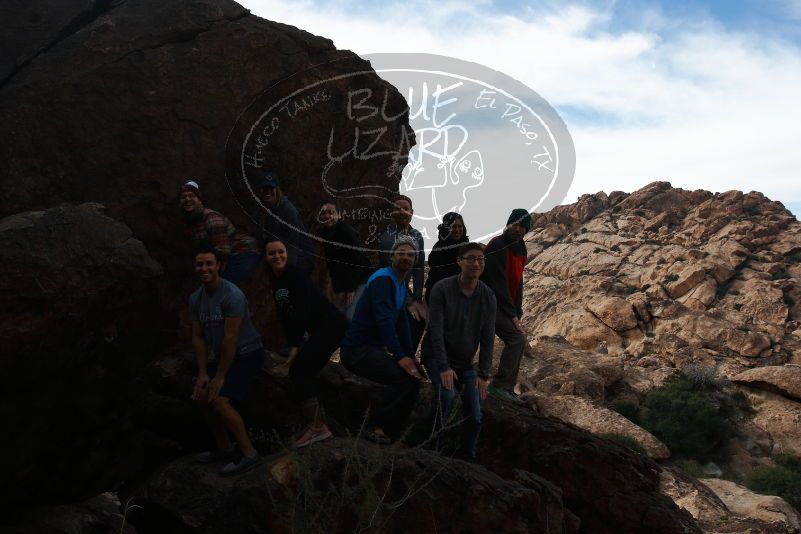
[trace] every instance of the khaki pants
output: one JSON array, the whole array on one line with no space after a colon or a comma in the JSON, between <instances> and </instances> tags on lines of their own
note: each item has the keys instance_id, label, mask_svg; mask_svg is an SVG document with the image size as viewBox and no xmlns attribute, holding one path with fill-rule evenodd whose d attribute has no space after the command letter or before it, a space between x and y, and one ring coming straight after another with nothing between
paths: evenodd
<instances>
[{"instance_id":1,"label":"khaki pants","mask_svg":"<svg viewBox=\"0 0 801 534\"><path fill-rule=\"evenodd\" d=\"M496 335L503 341L504 345L497 371L494 377L492 385L500 389L513 390L517 382L521 360L526 343L526 336L517 329L512 321L512 317L507 316L499 311L496 316L495 331Z\"/></svg>"}]
</instances>

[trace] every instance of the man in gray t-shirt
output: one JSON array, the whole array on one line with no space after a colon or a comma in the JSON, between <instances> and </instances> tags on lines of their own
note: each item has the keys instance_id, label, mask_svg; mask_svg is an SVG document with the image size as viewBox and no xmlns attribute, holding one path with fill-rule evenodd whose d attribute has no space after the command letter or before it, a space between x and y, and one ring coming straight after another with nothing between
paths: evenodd
<instances>
[{"instance_id":1,"label":"man in gray t-shirt","mask_svg":"<svg viewBox=\"0 0 801 534\"><path fill-rule=\"evenodd\" d=\"M208 350L208 362L215 362L220 358L225 331L225 318L240 318L241 322L236 343L235 359L263 348L261 336L254 327L249 312L247 299L242 291L235 285L220 277L218 286L211 295L202 287L198 288L190 297L190 309L192 321L200 321L203 338Z\"/></svg>"},{"instance_id":2,"label":"man in gray t-shirt","mask_svg":"<svg viewBox=\"0 0 801 534\"><path fill-rule=\"evenodd\" d=\"M223 469L224 476L245 471L258 463L259 457L249 438L242 417L231 404L231 400L242 400L263 364L264 354L261 338L251 321L246 298L237 286L220 277L220 261L214 249L210 246L200 250L195 257L195 269L203 285L190 296L190 312L192 320L192 342L197 364L197 376L192 396L208 415L211 422L217 449L198 454L197 460L204 463L232 459ZM232 439L238 445L241 458L235 460Z\"/></svg>"}]
</instances>

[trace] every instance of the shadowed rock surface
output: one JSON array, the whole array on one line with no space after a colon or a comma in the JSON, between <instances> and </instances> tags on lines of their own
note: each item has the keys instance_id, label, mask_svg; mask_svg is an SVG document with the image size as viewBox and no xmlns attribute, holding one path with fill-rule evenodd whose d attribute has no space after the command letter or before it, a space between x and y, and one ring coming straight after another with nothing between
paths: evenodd
<instances>
[{"instance_id":1,"label":"shadowed rock surface","mask_svg":"<svg viewBox=\"0 0 801 534\"><path fill-rule=\"evenodd\" d=\"M0 395L0 422L6 430L0 467L7 482L0 490L2 507L11 507L20 502L46 503L56 499L80 499L113 486L119 480L140 468L140 436L134 432L128 407L132 376L142 372L165 339L161 329L170 323L158 312L158 281L162 270L126 226L104 215L99 204L83 204L15 215L0 220L0 302L6 312L0 324L0 367L7 379Z\"/></svg>"},{"instance_id":2,"label":"shadowed rock surface","mask_svg":"<svg viewBox=\"0 0 801 534\"><path fill-rule=\"evenodd\" d=\"M9 517L4 517L0 522L0 528L4 534L82 534L86 533L109 534L137 534L136 530L127 519L124 504L120 502L116 494L107 492L75 504L34 508L26 510L11 523L7 523Z\"/></svg>"},{"instance_id":3,"label":"shadowed rock surface","mask_svg":"<svg viewBox=\"0 0 801 534\"><path fill-rule=\"evenodd\" d=\"M191 177L199 181L207 207L223 212L243 231L252 233L264 210L254 201L243 179L252 181L260 170L271 169L278 172L283 188L310 225L317 203L345 186L376 196L357 199L359 208L383 210L388 206L382 198L395 190L414 133L404 132L406 103L397 91L375 75L367 62L350 52L337 50L329 40L286 25L258 18L231 0L137 0L72 3L44 1L4 3L3 43L0 92L0 155L5 167L0 179L0 216L72 202L94 201L105 204L110 216L127 224L164 267L169 280L190 274L177 202L178 186ZM281 125L260 146L258 167L244 166L247 176L241 176L244 138L262 114L293 91L336 76L342 78L301 93L274 111ZM372 92L363 105L385 105L389 120L349 116L348 94L356 89ZM350 221L367 234L368 212L363 218ZM357 126L362 131L381 129L382 135L356 137ZM328 149L332 137L331 156L337 159L322 182L323 171L330 162ZM354 155L381 151L390 154L368 159ZM343 199L344 208L354 208L357 200Z\"/></svg>"},{"instance_id":4,"label":"shadowed rock surface","mask_svg":"<svg viewBox=\"0 0 801 534\"><path fill-rule=\"evenodd\" d=\"M296 452L276 455L247 473L233 478L223 478L218 473L220 466L199 466L182 459L167 466L152 477L135 498L141 507L132 518L141 532L154 532L149 525L168 526L172 532L247 533L299 532L352 532L362 529L379 532L448 532L483 531L565 533L563 509L558 489L535 475L521 471L512 479L506 480L482 467L447 458L427 450L380 447L361 440L339 438Z\"/></svg>"},{"instance_id":5,"label":"shadowed rock surface","mask_svg":"<svg viewBox=\"0 0 801 534\"><path fill-rule=\"evenodd\" d=\"M5 162L0 177L0 238L3 256L1 301L7 311L0 325L0 368L13 379L0 395L0 420L8 429L1 468L9 481L2 489L2 507L80 500L108 489L176 455L168 424L163 429L167 438L144 433L137 426L161 397L143 385L143 368L181 333L178 316L185 312L187 292L197 285L191 269L191 252L177 205L178 186L190 177L199 180L207 207L224 212L244 232L253 233L262 212L245 190L261 169L277 169L284 189L311 223L316 203L327 195L321 183L321 171L329 162L328 141L335 130L333 150L338 156L366 149L354 141L355 121L348 113L348 93L359 88L373 91L373 104L386 103L390 121L367 119L358 122L363 129L383 128L382 138L360 140L392 155L370 159L342 158L327 175L329 187L370 185L393 191L414 135L403 136L405 100L354 53L336 50L330 40L256 17L229 0L100 0L81 2L11 0L0 6L0 157ZM300 87L336 76L345 76L323 86L326 94L302 93L283 113L285 126L260 149L261 168L252 168L238 181L225 179L239 174L245 135L266 108ZM383 199L373 198L366 205L384 209ZM350 221L366 231L367 220Z\"/></svg>"},{"instance_id":6,"label":"shadowed rock surface","mask_svg":"<svg viewBox=\"0 0 801 534\"><path fill-rule=\"evenodd\" d=\"M671 500L659 492L659 466L651 460L628 449L556 420L536 415L529 407L517 407L489 398L484 405L485 416L479 447L479 460L486 468L507 480L517 480L523 470L541 477L558 488L562 495L568 532L573 531L570 525L579 524L582 532L698 532L690 515L678 509ZM322 397L330 425L337 435L357 435L362 424L364 414L371 400L379 400L380 388L353 375L337 364L329 364L320 375ZM260 378L247 400L244 410L255 433L276 431L281 437L302 430L303 424L297 405L291 400L291 385L287 379L265 376ZM173 371L161 373L159 381L164 403L180 391L170 389L180 384L187 392L190 382L179 377L191 372L191 359L174 354L168 357L173 362L162 367ZM408 438L427 433L424 421L430 406L430 388L424 387L415 413L417 421ZM285 445L268 438L262 448L265 452L280 452ZM182 404L187 415L184 419L174 411L168 416L180 420L186 420L194 407L186 399ZM185 443L186 448L202 448L200 443ZM151 422L158 419L158 410L153 410Z\"/></svg>"}]
</instances>

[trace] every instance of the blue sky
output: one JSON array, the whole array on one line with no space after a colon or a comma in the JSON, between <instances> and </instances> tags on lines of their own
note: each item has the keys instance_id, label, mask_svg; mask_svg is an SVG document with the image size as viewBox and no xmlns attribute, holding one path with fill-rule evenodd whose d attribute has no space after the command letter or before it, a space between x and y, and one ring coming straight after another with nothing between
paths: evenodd
<instances>
[{"instance_id":1,"label":"blue sky","mask_svg":"<svg viewBox=\"0 0 801 534\"><path fill-rule=\"evenodd\" d=\"M550 102L566 121L576 146L576 175L565 202L571 202L584 193L615 190L632 191L657 179L688 189L760 191L801 215L801 69L801 0L621 1L571 2L541 0L533 2L444 0L437 2L410 0L395 2L245 0L241 2L258 16L293 25L333 40L336 46L362 54L382 52L428 52L479 62L522 81Z\"/></svg>"}]
</instances>

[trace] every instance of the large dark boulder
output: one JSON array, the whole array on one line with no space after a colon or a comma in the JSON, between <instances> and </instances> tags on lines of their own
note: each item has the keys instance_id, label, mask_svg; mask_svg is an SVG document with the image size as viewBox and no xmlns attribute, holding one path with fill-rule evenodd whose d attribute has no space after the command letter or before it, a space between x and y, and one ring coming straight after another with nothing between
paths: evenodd
<instances>
[{"instance_id":1,"label":"large dark boulder","mask_svg":"<svg viewBox=\"0 0 801 534\"><path fill-rule=\"evenodd\" d=\"M659 533L701 532L689 512L678 508L670 498L660 493L659 482L660 466L648 457L555 419L548 419L534 415L529 407L519 407L500 402L490 401L485 404L485 415L480 446L481 457L488 467L502 475L510 475L518 469L532 472L556 484L562 492L565 506L581 518L581 531L597 533L645 532Z\"/></svg>"},{"instance_id":2,"label":"large dark boulder","mask_svg":"<svg viewBox=\"0 0 801 534\"><path fill-rule=\"evenodd\" d=\"M479 447L479 460L486 468L507 480L517 480L522 472L533 474L553 484L561 492L567 532L579 523L582 532L618 533L623 532L700 532L693 518L659 491L660 466L646 456L555 419L541 417L525 406L519 407L490 398L483 404L484 418ZM288 445L288 436L303 429L304 421L292 396L292 386L288 379L273 377L266 373L259 377L242 407L250 428L257 435L261 451L269 453L282 452ZM176 422L167 434L187 449L199 449L206 445L206 438L198 437L189 426L195 409L187 399L193 371L190 356L171 353L163 359L153 383L161 399L151 398L147 416L141 419L149 422L151 431L169 427L169 417ZM370 403L380 400L381 388L350 373L340 365L332 363L325 367L319 377L320 393L332 430L339 436L357 436ZM430 405L430 387L422 387L410 430L403 439L413 447L429 447L426 419ZM268 369L276 360L269 359ZM318 450L325 451L325 443Z\"/></svg>"},{"instance_id":3,"label":"large dark boulder","mask_svg":"<svg viewBox=\"0 0 801 534\"><path fill-rule=\"evenodd\" d=\"M177 204L178 186L192 176L200 181L206 205L225 214L243 231L253 232L262 212L247 188L259 170L269 168L278 171L284 190L311 224L317 202L346 187L377 186L357 191L395 191L409 146L401 143L406 104L398 91L375 75L368 63L351 52L337 50L329 40L286 25L258 18L232 0L97 0L67 8L61 0L14 2L0 34L9 45L0 51L6 75L0 83L0 141L0 216L71 202L96 201L106 205L109 215L127 224L176 282L191 271ZM259 148L260 168L242 164L245 137L266 110L297 90L297 97L272 111L282 123ZM386 111L398 119L349 115L348 94L356 90L372 90L373 98L365 104L382 105L386 94ZM360 154L377 139L369 152L401 152L374 158L349 157L329 167L328 145L332 138L331 154L338 157L354 144L355 133L384 128L382 137L362 135L358 148ZM381 199L368 196L344 201L347 207L387 207ZM264 123L260 123L245 152L251 155ZM369 212L353 223L366 232ZM25 37L31 26L37 31Z\"/></svg>"},{"instance_id":4,"label":"large dark boulder","mask_svg":"<svg viewBox=\"0 0 801 534\"><path fill-rule=\"evenodd\" d=\"M0 256L0 302L5 310L0 327L0 367L10 381L0 394L0 420L6 429L1 469L8 482L0 492L0 507L82 499L146 473L149 468L175 453L173 440L153 440L137 426L159 396L137 380L151 360L181 332L178 316L186 313L186 296L198 285L191 270L191 246L187 241L177 205L178 186L190 177L200 181L206 205L229 216L242 231L253 233L262 212L248 189L259 169L277 169L284 189L311 224L316 203L344 186L380 185L386 193L396 189L408 145L399 142L406 121L404 98L353 53L336 49L331 41L286 25L262 20L231 0L36 0L25 2L13 0L0 6L0 157L4 165L0 178ZM300 90L285 114L293 116L258 149L263 166L241 168L249 132L269 106ZM385 130L372 150L397 153L375 158L346 158L331 167L327 147L334 131L333 153L344 154L356 128ZM357 123L348 113L348 93L368 88L396 119L368 118ZM382 198L370 198L365 205L384 206ZM325 168L328 191L320 183ZM364 231L367 221L353 221Z\"/></svg>"},{"instance_id":5,"label":"large dark boulder","mask_svg":"<svg viewBox=\"0 0 801 534\"><path fill-rule=\"evenodd\" d=\"M160 333L166 322L158 311L160 268L126 226L104 215L99 204L85 204L14 215L0 220L0 307L5 310L0 323L0 369L6 379L0 393L0 424L5 429L0 467L7 482L0 489L0 503L6 508L21 502L44 502L85 497L110 488L134 469L140 443L126 415L130 377L141 371L152 360L156 348L165 342Z\"/></svg>"},{"instance_id":6,"label":"large dark boulder","mask_svg":"<svg viewBox=\"0 0 801 534\"><path fill-rule=\"evenodd\" d=\"M82 534L86 533L107 534L137 534L136 530L127 519L128 512L137 506L131 502L121 504L116 494L107 492L78 503L45 507L38 507L27 509L14 517L5 516L0 519L0 530L5 534Z\"/></svg>"},{"instance_id":7,"label":"large dark boulder","mask_svg":"<svg viewBox=\"0 0 801 534\"><path fill-rule=\"evenodd\" d=\"M230 479L219 476L219 466L198 466L185 458L169 464L153 476L133 498L140 507L132 515L132 520L141 532L268 533L293 532L353 532L360 531L397 533L418 532L470 532L491 531L515 533L539 532L548 534L565 532L565 519L559 489L533 474L520 471L511 479L504 479L480 466L450 459L427 450L380 447L361 440L338 438L300 451L276 455L247 473Z\"/></svg>"}]
</instances>

